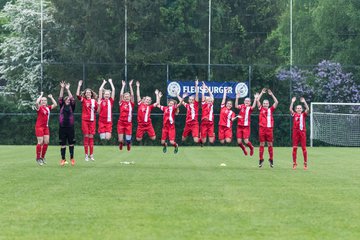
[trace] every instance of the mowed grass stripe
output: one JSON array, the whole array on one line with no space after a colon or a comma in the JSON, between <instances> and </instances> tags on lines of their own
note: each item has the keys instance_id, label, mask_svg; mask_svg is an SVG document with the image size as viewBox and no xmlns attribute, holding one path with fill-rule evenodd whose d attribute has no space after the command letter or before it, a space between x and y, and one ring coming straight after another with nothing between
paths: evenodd
<instances>
[{"instance_id":1,"label":"mowed grass stripe","mask_svg":"<svg viewBox=\"0 0 360 240\"><path fill-rule=\"evenodd\" d=\"M56 146L50 146L47 158L48 166L38 167L34 159L34 146L1 146L0 170L2 178L0 195L2 200L0 221L2 228L0 237L6 239L206 239L358 239L360 235L360 205L357 200L360 196L358 171L360 167L354 163L360 152L358 148L308 148L310 167L308 171L303 171L301 148L298 152L299 168L295 171L291 170L291 148L275 148L275 169L270 169L267 161L262 169L258 169L258 150L253 157L243 156L241 149L234 147L181 147L179 153L175 155L171 146L164 155L161 147L134 147L131 152L124 151L120 152L116 146L95 146L95 162L84 162L83 157L83 149L77 146L75 155L77 160L76 166L59 167L60 149ZM135 161L134 165L120 164L125 161ZM220 163L226 163L227 167L220 167Z\"/></svg>"}]
</instances>

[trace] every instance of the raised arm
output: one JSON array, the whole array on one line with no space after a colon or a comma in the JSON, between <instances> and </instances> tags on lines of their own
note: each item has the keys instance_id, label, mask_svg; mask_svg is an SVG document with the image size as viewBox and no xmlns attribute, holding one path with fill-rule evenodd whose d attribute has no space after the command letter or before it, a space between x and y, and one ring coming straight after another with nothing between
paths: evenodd
<instances>
[{"instance_id":1,"label":"raised arm","mask_svg":"<svg viewBox=\"0 0 360 240\"><path fill-rule=\"evenodd\" d=\"M254 109L255 108L257 103L257 99L259 98L259 93L255 93L254 98L254 100L251 108Z\"/></svg>"},{"instance_id":2,"label":"raised arm","mask_svg":"<svg viewBox=\"0 0 360 240\"><path fill-rule=\"evenodd\" d=\"M79 99L80 96L80 89L82 85L83 81L84 80L79 80L77 89L76 94Z\"/></svg>"},{"instance_id":3,"label":"raised arm","mask_svg":"<svg viewBox=\"0 0 360 240\"><path fill-rule=\"evenodd\" d=\"M187 96L185 92L183 95L183 97L180 97L180 96L178 93L177 97L179 101L179 105L183 103L184 98Z\"/></svg>"},{"instance_id":4,"label":"raised arm","mask_svg":"<svg viewBox=\"0 0 360 240\"><path fill-rule=\"evenodd\" d=\"M52 95L53 94L49 94L48 97L51 99L52 103L51 108L53 109L57 107L57 104L55 100Z\"/></svg>"},{"instance_id":5,"label":"raised arm","mask_svg":"<svg viewBox=\"0 0 360 240\"><path fill-rule=\"evenodd\" d=\"M65 81L61 81L60 84L60 89L59 98L63 98L64 91L65 85Z\"/></svg>"},{"instance_id":6,"label":"raised arm","mask_svg":"<svg viewBox=\"0 0 360 240\"><path fill-rule=\"evenodd\" d=\"M239 104L238 103L239 97L240 99L240 94L236 94L235 104L235 108L238 108Z\"/></svg>"},{"instance_id":7,"label":"raised arm","mask_svg":"<svg viewBox=\"0 0 360 240\"><path fill-rule=\"evenodd\" d=\"M178 93L177 97L179 101L178 105L176 106L179 106L184 103L183 102L184 98L188 95L185 94L182 95L184 96L185 95L185 97L181 98L179 94Z\"/></svg>"},{"instance_id":8,"label":"raised arm","mask_svg":"<svg viewBox=\"0 0 360 240\"><path fill-rule=\"evenodd\" d=\"M119 98L121 102L123 99L124 90L126 83L123 79L122 81L122 86L120 92L120 96L119 97L121 98Z\"/></svg>"},{"instance_id":9,"label":"raised arm","mask_svg":"<svg viewBox=\"0 0 360 240\"><path fill-rule=\"evenodd\" d=\"M292 97L291 102L289 109L290 113L293 114L294 112L293 107L295 100L296 102L296 97Z\"/></svg>"},{"instance_id":10,"label":"raised arm","mask_svg":"<svg viewBox=\"0 0 360 240\"><path fill-rule=\"evenodd\" d=\"M155 108L156 107L158 106L158 97L159 91L157 88L154 93L155 93L156 99L155 103L153 104ZM141 101L141 98L139 98L139 101Z\"/></svg>"},{"instance_id":11,"label":"raised arm","mask_svg":"<svg viewBox=\"0 0 360 240\"><path fill-rule=\"evenodd\" d=\"M196 76L195 83L195 101L197 101L198 103L199 99L199 94L198 83L198 79Z\"/></svg>"},{"instance_id":12,"label":"raised arm","mask_svg":"<svg viewBox=\"0 0 360 240\"><path fill-rule=\"evenodd\" d=\"M223 94L223 96L222 100L221 105L225 105L227 92L227 87L224 87Z\"/></svg>"},{"instance_id":13,"label":"raised arm","mask_svg":"<svg viewBox=\"0 0 360 240\"><path fill-rule=\"evenodd\" d=\"M43 92L41 92L39 97L37 99L35 103L35 107L38 111L39 108L39 106L42 96L43 98Z\"/></svg>"},{"instance_id":14,"label":"raised arm","mask_svg":"<svg viewBox=\"0 0 360 240\"><path fill-rule=\"evenodd\" d=\"M263 88L259 95L257 99L257 105L259 109L261 106L261 101L260 103L262 95L265 93L266 93L266 88Z\"/></svg>"},{"instance_id":15,"label":"raised arm","mask_svg":"<svg viewBox=\"0 0 360 240\"><path fill-rule=\"evenodd\" d=\"M160 101L161 101L162 93L163 92L158 91L158 94L156 96L156 103L158 108L161 108Z\"/></svg>"},{"instance_id":16,"label":"raised arm","mask_svg":"<svg viewBox=\"0 0 360 240\"><path fill-rule=\"evenodd\" d=\"M278 104L278 100L277 99L270 89L268 89L268 93L271 97L272 95L272 97L274 101L273 107L276 108Z\"/></svg>"},{"instance_id":17,"label":"raised arm","mask_svg":"<svg viewBox=\"0 0 360 240\"><path fill-rule=\"evenodd\" d=\"M137 98L137 102L140 102L141 101L140 88L140 82L138 81L136 81L136 90Z\"/></svg>"},{"instance_id":18,"label":"raised arm","mask_svg":"<svg viewBox=\"0 0 360 240\"><path fill-rule=\"evenodd\" d=\"M67 93L69 98L73 98L73 96L70 90L70 83L66 83L65 86L66 91L67 89Z\"/></svg>"},{"instance_id":19,"label":"raised arm","mask_svg":"<svg viewBox=\"0 0 360 240\"><path fill-rule=\"evenodd\" d=\"M212 93L208 87L207 85L206 88L209 93L210 97L214 100L214 97Z\"/></svg>"},{"instance_id":20,"label":"raised arm","mask_svg":"<svg viewBox=\"0 0 360 240\"><path fill-rule=\"evenodd\" d=\"M133 84L133 80L132 78L129 82L130 94L131 98L131 102L134 102L134 93L132 85Z\"/></svg>"},{"instance_id":21,"label":"raised arm","mask_svg":"<svg viewBox=\"0 0 360 240\"><path fill-rule=\"evenodd\" d=\"M300 102L302 102L304 104L305 108L305 112L308 113L310 109L309 108L308 104L307 103L303 97L300 98Z\"/></svg>"},{"instance_id":22,"label":"raised arm","mask_svg":"<svg viewBox=\"0 0 360 240\"><path fill-rule=\"evenodd\" d=\"M99 89L99 96L98 101L102 101L101 100L103 96L103 93L104 87L107 82L105 79L104 79Z\"/></svg>"},{"instance_id":23,"label":"raised arm","mask_svg":"<svg viewBox=\"0 0 360 240\"><path fill-rule=\"evenodd\" d=\"M115 99L115 89L112 79L110 79L112 78L108 79L109 84L110 82L111 88L111 98L114 99Z\"/></svg>"}]
</instances>

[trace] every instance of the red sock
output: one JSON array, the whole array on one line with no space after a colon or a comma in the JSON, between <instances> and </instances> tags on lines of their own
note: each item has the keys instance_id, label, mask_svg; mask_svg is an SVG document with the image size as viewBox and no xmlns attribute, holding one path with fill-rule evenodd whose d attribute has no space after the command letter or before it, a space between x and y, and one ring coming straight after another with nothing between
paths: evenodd
<instances>
[{"instance_id":1,"label":"red sock","mask_svg":"<svg viewBox=\"0 0 360 240\"><path fill-rule=\"evenodd\" d=\"M244 147L243 143L239 143L238 145L243 151L246 156L247 154L247 152L245 146Z\"/></svg>"},{"instance_id":2,"label":"red sock","mask_svg":"<svg viewBox=\"0 0 360 240\"><path fill-rule=\"evenodd\" d=\"M83 142L85 153L87 156L88 154L88 150L89 142L89 138L84 136L84 141L83 139L84 144Z\"/></svg>"},{"instance_id":3,"label":"red sock","mask_svg":"<svg viewBox=\"0 0 360 240\"><path fill-rule=\"evenodd\" d=\"M40 157L41 150L41 146L42 145L38 144L36 146L36 159L39 159Z\"/></svg>"},{"instance_id":4,"label":"red sock","mask_svg":"<svg viewBox=\"0 0 360 240\"><path fill-rule=\"evenodd\" d=\"M261 160L265 159L263 158L264 152L264 146L260 146L259 149L259 156L260 160Z\"/></svg>"},{"instance_id":5,"label":"red sock","mask_svg":"<svg viewBox=\"0 0 360 240\"><path fill-rule=\"evenodd\" d=\"M273 160L273 146L268 146L269 158L269 159Z\"/></svg>"},{"instance_id":6,"label":"red sock","mask_svg":"<svg viewBox=\"0 0 360 240\"><path fill-rule=\"evenodd\" d=\"M47 151L48 145L49 144L43 144L42 148L41 157L41 158L45 158L45 155Z\"/></svg>"},{"instance_id":7,"label":"red sock","mask_svg":"<svg viewBox=\"0 0 360 240\"><path fill-rule=\"evenodd\" d=\"M251 142L250 141L246 144L250 149L251 150L255 149L254 148Z\"/></svg>"},{"instance_id":8,"label":"red sock","mask_svg":"<svg viewBox=\"0 0 360 240\"><path fill-rule=\"evenodd\" d=\"M307 151L306 147L302 147L302 149L304 160L305 165L307 162Z\"/></svg>"},{"instance_id":9,"label":"red sock","mask_svg":"<svg viewBox=\"0 0 360 240\"><path fill-rule=\"evenodd\" d=\"M90 138L89 139L89 143L90 151L90 155L94 154L93 153L94 145L94 138L92 137Z\"/></svg>"},{"instance_id":10,"label":"red sock","mask_svg":"<svg viewBox=\"0 0 360 240\"><path fill-rule=\"evenodd\" d=\"M175 147L177 147L177 143L175 141L173 145Z\"/></svg>"},{"instance_id":11,"label":"red sock","mask_svg":"<svg viewBox=\"0 0 360 240\"><path fill-rule=\"evenodd\" d=\"M297 147L293 147L292 155L293 159L293 163L296 164L297 156Z\"/></svg>"}]
</instances>

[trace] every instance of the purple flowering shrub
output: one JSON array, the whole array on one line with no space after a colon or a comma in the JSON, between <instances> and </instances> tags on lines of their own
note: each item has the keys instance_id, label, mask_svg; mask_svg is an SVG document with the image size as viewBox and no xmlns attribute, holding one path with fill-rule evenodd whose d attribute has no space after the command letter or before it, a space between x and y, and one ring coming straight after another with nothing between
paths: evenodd
<instances>
[{"instance_id":1,"label":"purple flowering shrub","mask_svg":"<svg viewBox=\"0 0 360 240\"><path fill-rule=\"evenodd\" d=\"M292 96L300 97L304 97L307 101L311 101L313 97L314 93L313 87L308 83L311 77L311 73L309 71L298 69L300 68L294 67L290 70L287 70L283 69L278 72L277 77L280 81L291 81L292 87Z\"/></svg>"},{"instance_id":2,"label":"purple flowering shrub","mask_svg":"<svg viewBox=\"0 0 360 240\"><path fill-rule=\"evenodd\" d=\"M360 101L359 85L356 84L353 78L353 74L344 72L340 64L325 60L320 62L314 70L315 78L315 82L314 86L317 90L317 94L319 94L320 100L324 102L328 102L359 103Z\"/></svg>"},{"instance_id":3,"label":"purple flowering shrub","mask_svg":"<svg viewBox=\"0 0 360 240\"><path fill-rule=\"evenodd\" d=\"M354 81L353 74L344 72L341 64L325 60L323 60L314 68L313 72L306 71L295 67L290 70L285 70L283 69L278 72L277 77L280 81L291 81L292 85L293 96L304 96L307 101L327 102L354 103L360 103L360 86Z\"/></svg>"}]
</instances>

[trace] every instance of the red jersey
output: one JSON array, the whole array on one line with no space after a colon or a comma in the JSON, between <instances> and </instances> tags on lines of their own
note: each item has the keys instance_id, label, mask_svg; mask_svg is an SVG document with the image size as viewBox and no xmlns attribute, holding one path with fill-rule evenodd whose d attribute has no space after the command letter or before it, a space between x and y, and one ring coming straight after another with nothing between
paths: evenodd
<instances>
[{"instance_id":1,"label":"red jersey","mask_svg":"<svg viewBox=\"0 0 360 240\"><path fill-rule=\"evenodd\" d=\"M114 101L111 97L108 99L102 98L100 103L100 107L99 118L100 120L101 118L102 122L112 122L112 109Z\"/></svg>"},{"instance_id":2,"label":"red jersey","mask_svg":"<svg viewBox=\"0 0 360 240\"><path fill-rule=\"evenodd\" d=\"M50 115L50 111L52 108L52 106L50 105L46 106L40 105L37 111L37 116L36 127L48 127L49 119Z\"/></svg>"},{"instance_id":3,"label":"red jersey","mask_svg":"<svg viewBox=\"0 0 360 240\"><path fill-rule=\"evenodd\" d=\"M253 108L251 106L247 106L244 104L242 104L238 106L239 111L240 109L238 116L239 114L238 121L238 126L250 126L251 116L252 111L253 113Z\"/></svg>"},{"instance_id":4,"label":"red jersey","mask_svg":"<svg viewBox=\"0 0 360 240\"><path fill-rule=\"evenodd\" d=\"M202 118L200 119L204 120L213 121L214 117L213 110L213 103L208 103L204 101L202 101Z\"/></svg>"},{"instance_id":5,"label":"red jersey","mask_svg":"<svg viewBox=\"0 0 360 240\"><path fill-rule=\"evenodd\" d=\"M306 121L307 113L305 112L299 114L295 112L292 114L293 120L293 130L297 130L306 131Z\"/></svg>"},{"instance_id":6,"label":"red jersey","mask_svg":"<svg viewBox=\"0 0 360 240\"><path fill-rule=\"evenodd\" d=\"M273 113L275 109L272 105L270 108L265 108L261 106L260 108L259 106L259 126L263 127L272 128L273 128L274 124Z\"/></svg>"},{"instance_id":7,"label":"red jersey","mask_svg":"<svg viewBox=\"0 0 360 240\"><path fill-rule=\"evenodd\" d=\"M175 123L175 116L176 110L178 106L177 104L171 107L167 106L160 106L160 109L164 112L163 117L163 125L166 125L164 124L169 123L171 125Z\"/></svg>"},{"instance_id":8,"label":"red jersey","mask_svg":"<svg viewBox=\"0 0 360 240\"><path fill-rule=\"evenodd\" d=\"M195 102L191 104L189 103L183 103L187 110L186 117L186 122L191 122L193 121L198 122L198 112L199 108L198 101L193 101Z\"/></svg>"},{"instance_id":9,"label":"red jersey","mask_svg":"<svg viewBox=\"0 0 360 240\"><path fill-rule=\"evenodd\" d=\"M229 109L224 105L226 104L222 104L221 107L219 119L219 125L221 126L225 126L229 128L233 127L232 126L232 118L236 117L235 116L235 113L230 109Z\"/></svg>"},{"instance_id":10,"label":"red jersey","mask_svg":"<svg viewBox=\"0 0 360 240\"><path fill-rule=\"evenodd\" d=\"M78 96L78 98L82 103L82 120L89 121L95 121L96 119L95 112L97 111L98 105L97 101L94 100L96 99L88 99L81 97L83 96Z\"/></svg>"},{"instance_id":11,"label":"red jersey","mask_svg":"<svg viewBox=\"0 0 360 240\"><path fill-rule=\"evenodd\" d=\"M129 101L129 102L124 101L120 101L119 104L119 110L120 112L119 121L128 122L132 122L132 115L134 107L134 102Z\"/></svg>"},{"instance_id":12,"label":"red jersey","mask_svg":"<svg viewBox=\"0 0 360 240\"><path fill-rule=\"evenodd\" d=\"M149 105L146 104L141 101L139 101L138 104L138 114L137 119L138 123L151 123L151 119L150 116L151 112L154 107L154 105L153 104Z\"/></svg>"}]
</instances>

